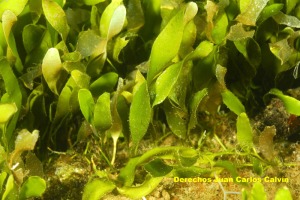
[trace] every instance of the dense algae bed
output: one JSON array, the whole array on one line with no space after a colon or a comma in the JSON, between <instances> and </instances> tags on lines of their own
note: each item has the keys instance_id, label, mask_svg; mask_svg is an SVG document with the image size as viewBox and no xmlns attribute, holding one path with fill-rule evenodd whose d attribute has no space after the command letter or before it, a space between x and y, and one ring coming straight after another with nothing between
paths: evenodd
<instances>
[{"instance_id":1,"label":"dense algae bed","mask_svg":"<svg viewBox=\"0 0 300 200\"><path fill-rule=\"evenodd\" d=\"M247 167L248 160L241 160L235 155L227 157L228 160L234 161L239 169L238 174L235 178L226 170L222 172L217 176L203 175L192 177L180 178L182 177L165 178L162 182L153 192L146 196L147 199L195 199L202 198L216 200L224 197L224 194L219 184L221 183L227 192L236 192L236 194L227 194L227 198L236 199L241 199L241 193L242 189L250 190L255 182L261 182L265 187L268 199L273 199L277 190L286 186L290 189L293 199L297 199L300 194L299 188L300 184L298 177L300 168L298 164L300 161L300 145L298 144L299 134L294 135L289 142L287 138L289 134L285 130L283 135L278 135L272 142L273 149L271 162L274 167L270 166L265 169L264 173L260 176L254 173L251 166ZM57 198L68 199L81 199L81 195L85 184L86 184L88 175L93 173L92 168L80 153L83 149L78 149L79 152L74 152L68 155L54 155L57 159L46 167L51 170L44 174L47 178L49 187L44 195L44 199L52 199L55 193ZM233 119L231 115L225 114L221 114L214 123L219 124L216 128L222 142L228 149L233 148L236 140L235 133L235 128L231 123ZM255 124L270 123L270 121L264 121L269 116L274 116L274 120L278 118L279 112L287 118L280 116L287 124L289 116L279 99L273 99L268 106L251 121ZM202 145L203 152L209 149L211 153L216 153L222 151L222 148L213 136L208 135ZM160 142L160 145L168 146L183 143L176 137L169 135ZM128 154L120 147L116 165L121 167L128 161ZM106 195L103 199L127 200L127 198L115 192L111 194ZM146 149L151 149L152 145L145 140L145 144L143 141L141 145ZM281 130L291 125L277 122L275 126L281 126ZM92 144L90 151L90 155L98 155L101 153L93 150ZM61 166L65 166L65 171L60 176L59 172ZM279 157L284 164L274 164ZM67 174L69 169L70 175L65 180L64 176ZM143 180L143 171L140 175L136 176ZM201 135L197 135L198 138L193 138L196 142ZM257 141L256 145L260 146ZM100 162L97 166L101 166Z\"/></svg>"}]
</instances>

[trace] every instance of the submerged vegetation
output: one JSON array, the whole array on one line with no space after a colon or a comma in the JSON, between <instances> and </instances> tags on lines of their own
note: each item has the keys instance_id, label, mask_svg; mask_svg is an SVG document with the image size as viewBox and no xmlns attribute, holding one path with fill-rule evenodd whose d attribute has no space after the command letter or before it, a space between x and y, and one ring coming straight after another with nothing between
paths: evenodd
<instances>
[{"instance_id":1,"label":"submerged vegetation","mask_svg":"<svg viewBox=\"0 0 300 200\"><path fill-rule=\"evenodd\" d=\"M90 200L99 199L110 193L134 199L143 198L157 188L166 177L185 182L196 180L218 180L225 199L227 194L239 194L242 199L266 199L268 194L264 189L264 182L290 182L278 172L272 177L266 175L269 168L299 167L300 156L295 160L287 160L289 145L296 144L300 139L300 96L295 88L300 86L299 72L300 56L300 3L296 0L201 0L197 1L167 0L10 0L0 2L0 92L1 98L0 115L0 193L2 200L35 198L60 199L67 193L64 188L52 188L65 181L74 185L68 198ZM291 199L300 192L284 186L276 189L275 199ZM240 191L225 191L221 183L230 180L244 188ZM248 169L254 177L242 177L242 171ZM81 180L72 181L74 174ZM222 180L223 172L229 174Z\"/></svg>"}]
</instances>

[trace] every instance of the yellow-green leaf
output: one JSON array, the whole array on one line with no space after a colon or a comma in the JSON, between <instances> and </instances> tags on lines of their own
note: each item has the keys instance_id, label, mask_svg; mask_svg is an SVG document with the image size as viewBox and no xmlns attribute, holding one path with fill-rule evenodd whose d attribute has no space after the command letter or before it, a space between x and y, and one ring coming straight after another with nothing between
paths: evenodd
<instances>
[{"instance_id":1,"label":"yellow-green leaf","mask_svg":"<svg viewBox=\"0 0 300 200\"><path fill-rule=\"evenodd\" d=\"M98 130L103 131L108 130L112 125L112 118L110 104L110 94L106 92L105 92L98 98L94 108L94 125Z\"/></svg>"},{"instance_id":2,"label":"yellow-green leaf","mask_svg":"<svg viewBox=\"0 0 300 200\"><path fill-rule=\"evenodd\" d=\"M24 129L20 131L15 141L15 151L26 151L33 150L38 139L39 135L39 131L35 130L31 133L28 130Z\"/></svg>"},{"instance_id":3,"label":"yellow-green leaf","mask_svg":"<svg viewBox=\"0 0 300 200\"><path fill-rule=\"evenodd\" d=\"M189 53L194 50L193 47L194 44L196 39L197 32L197 28L194 22L195 21L190 21L186 26L184 30L181 44L179 52L180 57L184 57L185 56Z\"/></svg>"},{"instance_id":4,"label":"yellow-green leaf","mask_svg":"<svg viewBox=\"0 0 300 200\"><path fill-rule=\"evenodd\" d=\"M8 10L5 10L2 16L2 22L3 31L7 45L8 46L6 52L7 50L6 56L8 61L11 63L15 64L17 70L20 71L23 69L23 65L19 57L19 55L16 44L13 32L13 27L14 25L17 21L17 17L12 11Z\"/></svg>"},{"instance_id":5,"label":"yellow-green leaf","mask_svg":"<svg viewBox=\"0 0 300 200\"><path fill-rule=\"evenodd\" d=\"M270 49L273 54L281 61L281 65L282 65L288 61L290 57L293 53L293 48L291 48L289 44L287 39L285 39L278 41L279 42L269 44Z\"/></svg>"},{"instance_id":6,"label":"yellow-green leaf","mask_svg":"<svg viewBox=\"0 0 300 200\"><path fill-rule=\"evenodd\" d=\"M144 169L153 177L163 177L170 173L172 171L173 167L168 165L164 163L162 159L158 158L155 159L144 165Z\"/></svg>"},{"instance_id":7,"label":"yellow-green leaf","mask_svg":"<svg viewBox=\"0 0 300 200\"><path fill-rule=\"evenodd\" d=\"M20 200L23 200L34 197L41 197L44 192L46 189L46 181L40 177L38 176L30 176L22 185L20 192Z\"/></svg>"},{"instance_id":8,"label":"yellow-green leaf","mask_svg":"<svg viewBox=\"0 0 300 200\"><path fill-rule=\"evenodd\" d=\"M73 70L71 73L71 77L72 77L77 87L78 86L80 88L87 88L89 86L90 78L87 74L82 72L78 70Z\"/></svg>"},{"instance_id":9,"label":"yellow-green leaf","mask_svg":"<svg viewBox=\"0 0 300 200\"><path fill-rule=\"evenodd\" d=\"M129 40L127 39L125 38L127 37L117 37L115 43L113 51L113 56L114 60L118 62L118 63L122 63L122 62L119 58L119 56L123 48L128 44Z\"/></svg>"},{"instance_id":10,"label":"yellow-green leaf","mask_svg":"<svg viewBox=\"0 0 300 200\"><path fill-rule=\"evenodd\" d=\"M208 91L206 87L205 89L204 89L200 91L196 92L192 98L191 102L189 108L190 106L190 118L188 126L189 129L191 129L195 127L197 123L197 113L199 105L202 100L208 93Z\"/></svg>"},{"instance_id":11,"label":"yellow-green leaf","mask_svg":"<svg viewBox=\"0 0 300 200\"><path fill-rule=\"evenodd\" d=\"M18 191L17 186L14 180L14 176L11 174L8 178L5 185L5 189L3 194L2 195L2 200L8 200L15 199Z\"/></svg>"},{"instance_id":12,"label":"yellow-green leaf","mask_svg":"<svg viewBox=\"0 0 300 200\"><path fill-rule=\"evenodd\" d=\"M269 94L271 94L275 95L283 101L285 107L288 112L294 115L300 116L300 101L294 98L287 95L285 95L279 90L274 88L269 91Z\"/></svg>"},{"instance_id":13,"label":"yellow-green leaf","mask_svg":"<svg viewBox=\"0 0 300 200\"><path fill-rule=\"evenodd\" d=\"M104 74L98 78L98 79L91 83L90 88L90 90L94 96L98 96L102 94L104 92L113 92L113 89L116 85L118 81L118 74L114 72L109 72L105 74Z\"/></svg>"},{"instance_id":14,"label":"yellow-green leaf","mask_svg":"<svg viewBox=\"0 0 300 200\"><path fill-rule=\"evenodd\" d=\"M246 113L244 112L238 115L236 126L237 128L237 140L240 146L243 148L248 150L253 147L253 135L251 125L248 117Z\"/></svg>"},{"instance_id":15,"label":"yellow-green leaf","mask_svg":"<svg viewBox=\"0 0 300 200\"><path fill-rule=\"evenodd\" d=\"M222 43L225 38L225 37L227 33L228 21L227 14L224 12L217 20L214 25L214 27L211 33L212 38L215 43L218 44Z\"/></svg>"},{"instance_id":16,"label":"yellow-green leaf","mask_svg":"<svg viewBox=\"0 0 300 200\"><path fill-rule=\"evenodd\" d=\"M285 185L284 187L279 189L279 191L278 189L275 196L275 200L283 200L281 199L287 200L291 200L293 199L291 194L289 190Z\"/></svg>"},{"instance_id":17,"label":"yellow-green leaf","mask_svg":"<svg viewBox=\"0 0 300 200\"><path fill-rule=\"evenodd\" d=\"M239 0L239 4L240 12L243 13L248 9L248 7L252 2L252 0Z\"/></svg>"},{"instance_id":18,"label":"yellow-green leaf","mask_svg":"<svg viewBox=\"0 0 300 200\"><path fill-rule=\"evenodd\" d=\"M244 11L240 14L237 16L236 20L246 25L248 25L255 26L256 22L257 19L261 12L264 8L265 7L269 0L251 0L253 1L249 2L246 9L243 8Z\"/></svg>"},{"instance_id":19,"label":"yellow-green leaf","mask_svg":"<svg viewBox=\"0 0 300 200\"><path fill-rule=\"evenodd\" d=\"M144 13L143 9L141 5L141 1L139 0L132 0L128 2L127 11L127 19L128 23L127 27L130 32L136 32L143 26L145 21L144 17Z\"/></svg>"},{"instance_id":20,"label":"yellow-green leaf","mask_svg":"<svg viewBox=\"0 0 300 200\"><path fill-rule=\"evenodd\" d=\"M106 45L106 41L98 35L97 35L95 31L89 30L78 33L80 34L79 35L76 49L82 56L83 57L87 57L92 55L94 56L98 56L103 53L105 52Z\"/></svg>"},{"instance_id":21,"label":"yellow-green leaf","mask_svg":"<svg viewBox=\"0 0 300 200\"><path fill-rule=\"evenodd\" d=\"M188 115L186 111L181 108L177 106L172 104L171 100L165 100L163 106L165 112L168 125L173 133L179 137L182 138L186 138L187 132L187 123Z\"/></svg>"},{"instance_id":22,"label":"yellow-green leaf","mask_svg":"<svg viewBox=\"0 0 300 200\"><path fill-rule=\"evenodd\" d=\"M40 0L30 0L28 3L32 18L32 19L35 25L37 23L41 16L43 12L42 5L42 1Z\"/></svg>"},{"instance_id":23,"label":"yellow-green leaf","mask_svg":"<svg viewBox=\"0 0 300 200\"><path fill-rule=\"evenodd\" d=\"M63 40L66 40L68 34L70 29L68 25L66 15L64 11L61 6L54 1L48 0L42 0L42 5L45 16L47 20L51 25L61 36Z\"/></svg>"},{"instance_id":24,"label":"yellow-green leaf","mask_svg":"<svg viewBox=\"0 0 300 200\"><path fill-rule=\"evenodd\" d=\"M296 28L300 28L300 21L297 17L289 15L287 15L281 12L279 12L279 13L273 16L273 19L279 24L287 25L287 26Z\"/></svg>"},{"instance_id":25,"label":"yellow-green leaf","mask_svg":"<svg viewBox=\"0 0 300 200\"><path fill-rule=\"evenodd\" d=\"M149 174L148 176L147 174L146 179L141 185L137 186L129 187L125 186L121 188L117 188L117 189L119 193L128 197L132 199L135 199L144 197L150 193L156 188L163 178L164 177L151 177Z\"/></svg>"},{"instance_id":26,"label":"yellow-green leaf","mask_svg":"<svg viewBox=\"0 0 300 200\"><path fill-rule=\"evenodd\" d=\"M11 66L9 65L8 61L4 58L0 58L0 74L5 85L5 89L6 93L1 97L1 102L4 103L15 103L17 110L10 122L6 130L5 137L8 143L9 144L5 144L10 148L12 147L13 143L12 137L13 137L17 122L19 117L19 113L21 109L22 103L22 94L20 89L18 80L15 76Z\"/></svg>"},{"instance_id":27,"label":"yellow-green leaf","mask_svg":"<svg viewBox=\"0 0 300 200\"><path fill-rule=\"evenodd\" d=\"M0 2L0 16L2 16L2 15L5 10L9 10L11 11L17 16L22 12L24 8L28 1L29 0L3 0L1 1Z\"/></svg>"},{"instance_id":28,"label":"yellow-green leaf","mask_svg":"<svg viewBox=\"0 0 300 200\"><path fill-rule=\"evenodd\" d=\"M280 3L277 3L269 5L264 8L259 16L258 20L257 18L257 22L258 26L260 24L270 17L275 15L280 12L280 11L284 6L285 5Z\"/></svg>"},{"instance_id":29,"label":"yellow-green leaf","mask_svg":"<svg viewBox=\"0 0 300 200\"><path fill-rule=\"evenodd\" d=\"M227 36L227 40L228 39L232 41L236 41L248 38L250 38L248 37L252 38L255 32L254 30L249 31L245 31L242 23L237 23L239 24L236 24L230 27L230 30Z\"/></svg>"},{"instance_id":30,"label":"yellow-green leaf","mask_svg":"<svg viewBox=\"0 0 300 200\"><path fill-rule=\"evenodd\" d=\"M151 109L150 101L150 97L148 92L147 83L145 80L142 84L140 84L134 93L133 96L131 107L130 106L129 122L131 133L132 140L134 144L136 146L146 133L151 119L152 110Z\"/></svg>"},{"instance_id":31,"label":"yellow-green leaf","mask_svg":"<svg viewBox=\"0 0 300 200\"><path fill-rule=\"evenodd\" d=\"M4 171L0 173L0 191L2 195L3 186L8 174L6 174L8 173ZM2 157L0 159L0 164L3 164L1 163L5 160L5 156L4 156L5 154L4 148L0 145L0 155L4 157Z\"/></svg>"},{"instance_id":32,"label":"yellow-green leaf","mask_svg":"<svg viewBox=\"0 0 300 200\"><path fill-rule=\"evenodd\" d=\"M285 1L286 3L286 14L288 14L295 8L298 3L299 5L299 1L297 0L287 0Z\"/></svg>"},{"instance_id":33,"label":"yellow-green leaf","mask_svg":"<svg viewBox=\"0 0 300 200\"><path fill-rule=\"evenodd\" d=\"M109 40L116 35L121 31L124 25L126 18L126 10L125 6L121 4L123 0L115 0L110 3L105 9L101 17L100 24L100 35L108 40Z\"/></svg>"},{"instance_id":34,"label":"yellow-green leaf","mask_svg":"<svg viewBox=\"0 0 300 200\"><path fill-rule=\"evenodd\" d=\"M13 164L17 162L20 158L21 154L25 151L29 151L33 150L38 139L39 135L39 131L38 130L34 130L31 134L28 130L24 129L19 132L17 137L15 141L15 148L13 152L11 153L10 158L10 164Z\"/></svg>"},{"instance_id":35,"label":"yellow-green leaf","mask_svg":"<svg viewBox=\"0 0 300 200\"><path fill-rule=\"evenodd\" d=\"M40 45L43 35L44 29L42 26L38 26L33 24L29 24L25 26L22 33L22 37L24 46L25 49L28 54L31 52Z\"/></svg>"},{"instance_id":36,"label":"yellow-green leaf","mask_svg":"<svg viewBox=\"0 0 300 200\"><path fill-rule=\"evenodd\" d=\"M245 112L245 108L238 98L229 90L226 89L225 91L221 93L224 104L233 112L238 115Z\"/></svg>"},{"instance_id":37,"label":"yellow-green leaf","mask_svg":"<svg viewBox=\"0 0 300 200\"><path fill-rule=\"evenodd\" d=\"M166 67L178 53L181 43L185 26L189 21L193 19L196 14L198 10L196 3L190 2L174 16L160 33L154 42L152 48L150 58L150 65L147 77L148 84L150 84L153 80L162 70L166 68Z\"/></svg>"},{"instance_id":38,"label":"yellow-green leaf","mask_svg":"<svg viewBox=\"0 0 300 200\"><path fill-rule=\"evenodd\" d=\"M9 46L9 36L12 30L13 25L17 22L17 17L14 13L9 10L7 10L3 13L2 18L3 25L2 29L3 27L3 33L4 31L5 38Z\"/></svg>"},{"instance_id":39,"label":"yellow-green leaf","mask_svg":"<svg viewBox=\"0 0 300 200\"><path fill-rule=\"evenodd\" d=\"M42 64L42 71L44 78L52 92L53 92L56 94L58 94L57 87L57 81L59 80L62 68L62 65L59 53L57 49L55 48L50 48L44 57Z\"/></svg>"},{"instance_id":40,"label":"yellow-green leaf","mask_svg":"<svg viewBox=\"0 0 300 200\"><path fill-rule=\"evenodd\" d=\"M153 103L153 106L157 105L164 101L166 98L170 93L178 78L182 66L182 62L179 62L172 65L163 72L158 78L155 83L155 88L156 94L155 99Z\"/></svg>"},{"instance_id":41,"label":"yellow-green leaf","mask_svg":"<svg viewBox=\"0 0 300 200\"><path fill-rule=\"evenodd\" d=\"M65 116L71 112L75 112L79 109L78 96L78 90L81 89L80 85L76 85L81 81L76 80L75 82L74 78L78 78L74 74L76 73L71 73L71 76L66 83L63 88L59 95L55 113L54 124L59 123ZM83 77L87 75L82 73ZM73 70L74 72L77 70ZM85 82L87 81L82 81Z\"/></svg>"},{"instance_id":42,"label":"yellow-green leaf","mask_svg":"<svg viewBox=\"0 0 300 200\"><path fill-rule=\"evenodd\" d=\"M212 42L205 40L201 42L197 47L192 55L192 58L195 58L202 59L206 57L213 51L214 45Z\"/></svg>"},{"instance_id":43,"label":"yellow-green leaf","mask_svg":"<svg viewBox=\"0 0 300 200\"><path fill-rule=\"evenodd\" d=\"M86 89L80 89L78 92L78 97L80 108L81 111L86 120L91 124L93 124L93 115L95 104L93 97L90 91Z\"/></svg>"},{"instance_id":44,"label":"yellow-green leaf","mask_svg":"<svg viewBox=\"0 0 300 200\"><path fill-rule=\"evenodd\" d=\"M12 116L17 112L18 108L17 108L15 103L11 103L13 104L0 104L0 114L1 112L0 119L0 124L2 124L7 123Z\"/></svg>"},{"instance_id":45,"label":"yellow-green leaf","mask_svg":"<svg viewBox=\"0 0 300 200\"><path fill-rule=\"evenodd\" d=\"M104 195L112 191L116 186L110 181L106 179L101 179L97 178L90 181L86 184L84 189L82 199L85 200L97 200L101 199Z\"/></svg>"},{"instance_id":46,"label":"yellow-green leaf","mask_svg":"<svg viewBox=\"0 0 300 200\"><path fill-rule=\"evenodd\" d=\"M266 192L265 192L263 184L260 182L255 182L252 188L251 193L252 199L266 200L267 198Z\"/></svg>"}]
</instances>

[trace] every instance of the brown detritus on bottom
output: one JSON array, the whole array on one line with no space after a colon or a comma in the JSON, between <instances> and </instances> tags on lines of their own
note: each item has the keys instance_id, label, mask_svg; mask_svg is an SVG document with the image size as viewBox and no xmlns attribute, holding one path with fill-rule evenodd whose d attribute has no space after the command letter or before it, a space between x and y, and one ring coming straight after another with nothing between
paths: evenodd
<instances>
[{"instance_id":1,"label":"brown detritus on bottom","mask_svg":"<svg viewBox=\"0 0 300 200\"><path fill-rule=\"evenodd\" d=\"M270 160L274 159L275 155L274 148L273 139L276 134L276 129L274 125L272 126L266 126L264 130L261 133L259 137L259 148L261 152L266 159L270 161Z\"/></svg>"},{"instance_id":2,"label":"brown detritus on bottom","mask_svg":"<svg viewBox=\"0 0 300 200\"><path fill-rule=\"evenodd\" d=\"M70 154L61 155L50 163L46 170L47 189L43 196L43 200L62 199L66 199L79 200L82 198L83 190L85 185L88 181L88 177L92 174L88 163L83 156L75 153Z\"/></svg>"},{"instance_id":3,"label":"brown detritus on bottom","mask_svg":"<svg viewBox=\"0 0 300 200\"><path fill-rule=\"evenodd\" d=\"M291 96L299 100L300 100L300 87L296 88L287 90L287 93Z\"/></svg>"},{"instance_id":4,"label":"brown detritus on bottom","mask_svg":"<svg viewBox=\"0 0 300 200\"><path fill-rule=\"evenodd\" d=\"M283 103L280 99L274 97L271 101L262 112L257 115L254 119L255 122L253 127L261 132L263 131L266 126L275 126L276 130L276 135L274 139L277 140L286 140L290 134L288 122L290 115L286 110Z\"/></svg>"}]
</instances>

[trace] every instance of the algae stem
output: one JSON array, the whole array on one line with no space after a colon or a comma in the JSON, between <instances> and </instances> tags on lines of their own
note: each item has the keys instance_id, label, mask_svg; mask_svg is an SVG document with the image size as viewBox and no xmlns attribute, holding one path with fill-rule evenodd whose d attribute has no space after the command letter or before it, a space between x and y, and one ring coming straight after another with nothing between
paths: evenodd
<instances>
[{"instance_id":1,"label":"algae stem","mask_svg":"<svg viewBox=\"0 0 300 200\"><path fill-rule=\"evenodd\" d=\"M112 167L113 166L115 161L116 155L117 146L118 136L117 137L113 136L112 135L113 143L113 153L111 163Z\"/></svg>"}]
</instances>

